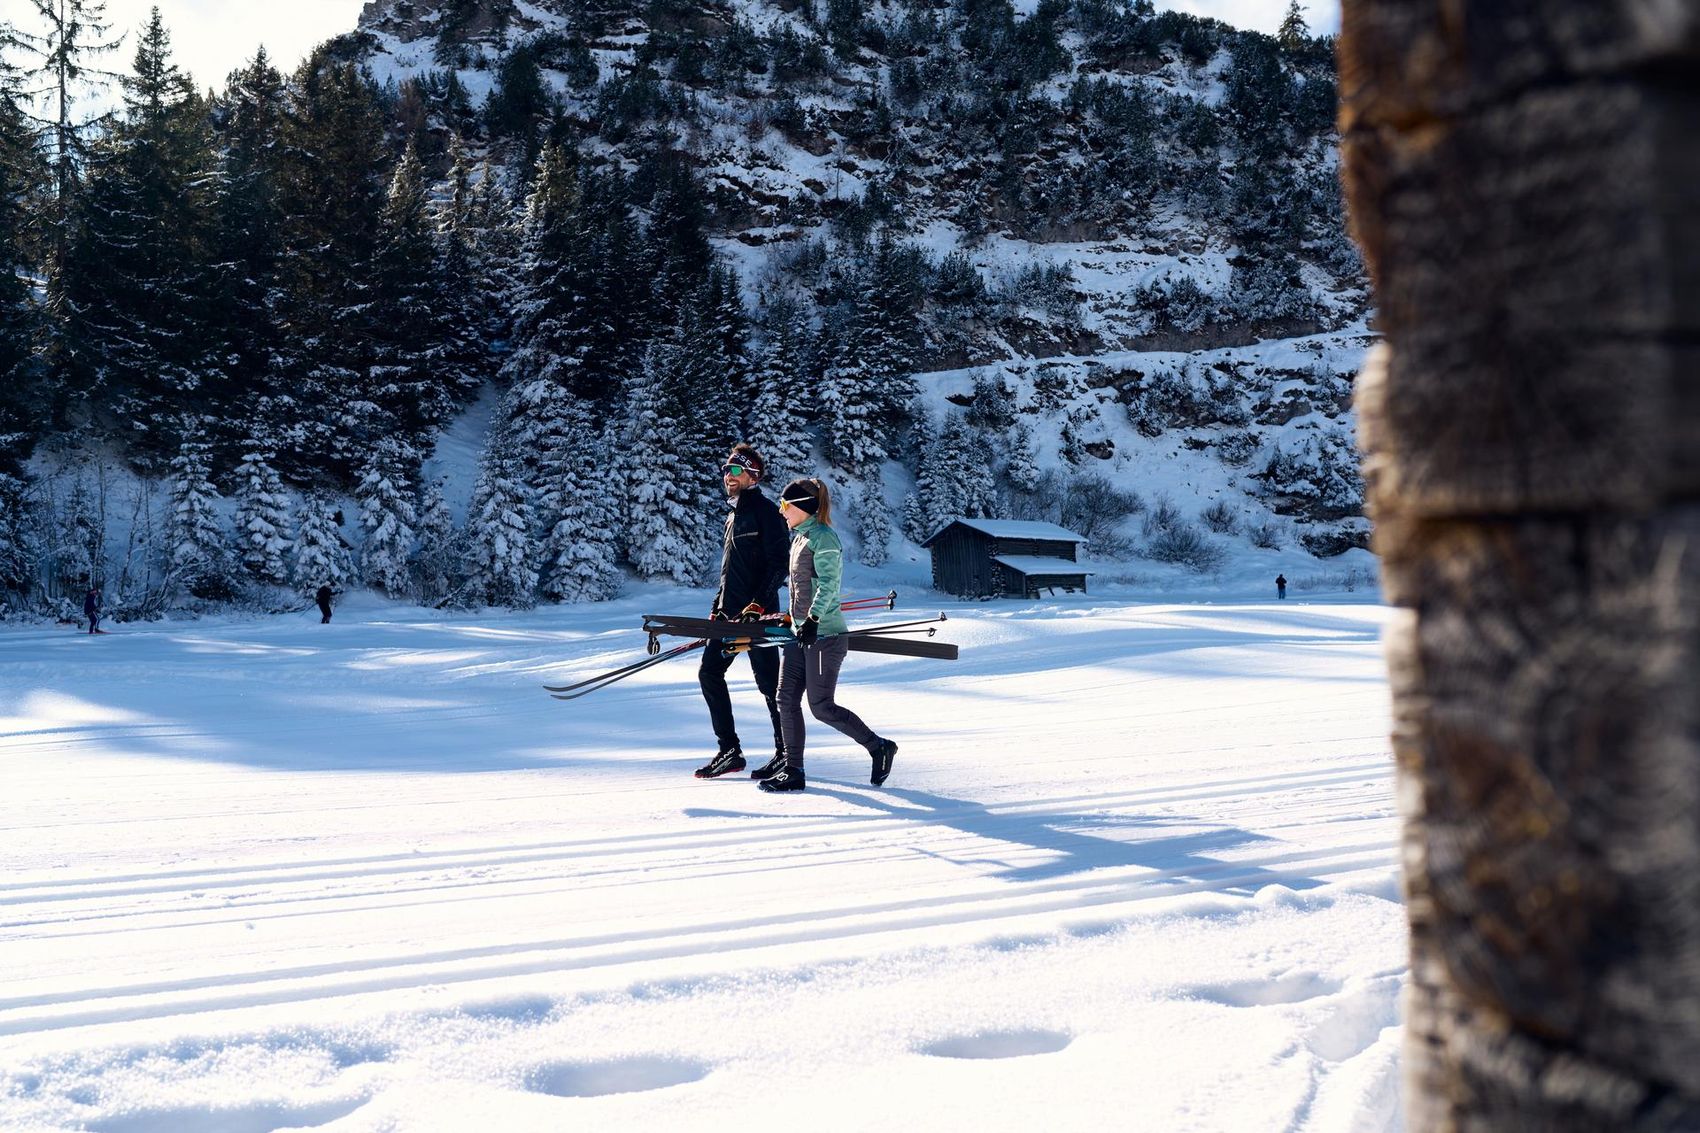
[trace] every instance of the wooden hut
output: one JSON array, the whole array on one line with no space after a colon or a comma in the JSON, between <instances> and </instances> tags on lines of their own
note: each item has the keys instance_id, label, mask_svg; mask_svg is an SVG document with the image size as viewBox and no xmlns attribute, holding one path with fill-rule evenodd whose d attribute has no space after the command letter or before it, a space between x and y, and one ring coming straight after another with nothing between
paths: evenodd
<instances>
[{"instance_id":1,"label":"wooden hut","mask_svg":"<svg viewBox=\"0 0 1700 1133\"><path fill-rule=\"evenodd\" d=\"M931 552L933 584L936 589L966 597L1033 597L1043 590L1086 591L1086 577L1093 572L1078 561L1078 547L1087 540L1083 536L1051 523L1029 521L976 519L955 519L933 534L922 546Z\"/></svg>"}]
</instances>

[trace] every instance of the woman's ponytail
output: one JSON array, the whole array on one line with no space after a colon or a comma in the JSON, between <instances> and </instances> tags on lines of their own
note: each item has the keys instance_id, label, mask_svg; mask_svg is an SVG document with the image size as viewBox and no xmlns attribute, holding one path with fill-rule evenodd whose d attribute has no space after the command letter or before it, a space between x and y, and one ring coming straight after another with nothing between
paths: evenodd
<instances>
[{"instance_id":1,"label":"woman's ponytail","mask_svg":"<svg viewBox=\"0 0 1700 1133\"><path fill-rule=\"evenodd\" d=\"M828 487L824 481L817 478L810 481L813 486L818 503L818 508L816 516L820 522L829 526L831 525L830 495Z\"/></svg>"}]
</instances>

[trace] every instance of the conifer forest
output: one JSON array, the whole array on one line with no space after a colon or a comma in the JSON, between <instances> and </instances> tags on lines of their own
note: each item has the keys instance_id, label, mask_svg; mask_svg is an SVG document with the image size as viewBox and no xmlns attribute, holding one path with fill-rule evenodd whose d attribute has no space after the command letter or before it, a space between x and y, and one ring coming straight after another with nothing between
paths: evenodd
<instances>
[{"instance_id":1,"label":"conifer forest","mask_svg":"<svg viewBox=\"0 0 1700 1133\"><path fill-rule=\"evenodd\" d=\"M1206 574L1243 548L1291 545L1323 558L1366 543L1351 434L1350 377L1372 333L1364 271L1346 232L1338 180L1333 47L1293 13L1274 37L1120 0L683 0L371 0L356 26L283 71L260 49L226 77L186 75L159 12L141 29L115 29L98 0L28 0L8 7L0 74L0 610L27 619L63 613L95 582L116 620L231 606L288 609L325 582L439 607L605 600L631 578L703 583L720 557L720 458L740 439L766 453L770 481L821 474L835 485L856 559L873 567L957 515L1050 519L1087 533L1100 560L1165 562ZM1208 484L1212 510L1195 510L1139 471L1158 452L1190 461L1186 485Z\"/></svg>"}]
</instances>

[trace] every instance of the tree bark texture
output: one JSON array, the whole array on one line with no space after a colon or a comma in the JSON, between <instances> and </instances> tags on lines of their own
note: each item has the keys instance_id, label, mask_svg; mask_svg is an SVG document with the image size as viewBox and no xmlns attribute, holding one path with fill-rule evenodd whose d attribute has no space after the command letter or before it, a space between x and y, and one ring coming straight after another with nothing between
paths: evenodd
<instances>
[{"instance_id":1,"label":"tree bark texture","mask_svg":"<svg viewBox=\"0 0 1700 1133\"><path fill-rule=\"evenodd\" d=\"M1367 253L1384 337L1359 380L1360 440L1389 601L1399 607L1388 641L1412 956L1405 1064L1411 1130L1700 1130L1700 0L1345 0L1340 50L1344 167L1355 232Z\"/></svg>"}]
</instances>

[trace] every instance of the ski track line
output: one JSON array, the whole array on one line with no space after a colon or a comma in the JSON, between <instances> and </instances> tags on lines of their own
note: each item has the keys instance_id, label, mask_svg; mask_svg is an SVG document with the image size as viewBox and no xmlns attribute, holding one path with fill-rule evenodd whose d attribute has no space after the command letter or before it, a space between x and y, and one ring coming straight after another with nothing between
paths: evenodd
<instances>
[{"instance_id":1,"label":"ski track line","mask_svg":"<svg viewBox=\"0 0 1700 1133\"><path fill-rule=\"evenodd\" d=\"M1086 807L1186 802L1362 782L1367 776L1388 774L1383 763L1350 768L1334 768L1270 777L1225 781L1200 788L1168 786L1113 793L1064 796L1004 804L973 804L892 814L831 816L770 826L753 835L742 827L707 833L692 831L624 835L496 848L411 852L295 863L268 863L211 870L197 869L0 884L6 905L80 899L86 896L122 896L289 881L321 880L373 874L418 872L421 868L463 867L630 852L635 847L690 849L711 848L730 841L739 845L785 840L804 830L836 831L852 823L856 832L946 823L969 814L1040 817ZM821 779L821 785L840 785ZM891 809L906 805L901 799Z\"/></svg>"},{"instance_id":2,"label":"ski track line","mask_svg":"<svg viewBox=\"0 0 1700 1133\"><path fill-rule=\"evenodd\" d=\"M531 802L560 798L582 799L588 794L616 793L576 790L481 796L453 794L443 798L402 799L383 802L259 810L227 811L117 818L97 818L77 821L0 826L0 833L96 827L144 823L202 822L220 818L280 817L293 815L392 810L400 807L463 806L511 802ZM1305 746L1386 742L1385 732L1362 736L1273 741L1262 744L1237 744L1206 748L1200 747L1162 754L1204 755L1223 752L1245 752L1269 749L1287 750ZM566 768L571 759L565 759L560 769L546 768L519 769L502 773L509 775L553 775ZM142 773L130 776L102 776L110 780L152 779L158 776ZM1090 762L1099 757L1080 757L1073 759L1051 761L1056 765ZM1386 762L1380 769L1391 767L1391 753L1381 754ZM617 792L624 797L632 792L624 787ZM311 778L316 772L300 772L300 776ZM698 757L680 756L681 763ZM632 763L634 769L651 765ZM420 778L434 773L418 771ZM644 787L640 790L672 789ZM0 892L6 891L6 885L0 883Z\"/></svg>"},{"instance_id":3,"label":"ski track line","mask_svg":"<svg viewBox=\"0 0 1700 1133\"><path fill-rule=\"evenodd\" d=\"M907 828L883 826L849 845L818 846L820 839L803 831L789 848L773 849L756 859L743 843L730 846L735 857L690 856L659 861L642 860L600 869L572 869L562 872L522 872L496 877L488 867L430 866L416 872L438 875L453 869L457 876L424 878L415 883L389 882L380 886L297 892L261 890L197 904L122 903L104 907L93 903L102 897L89 895L83 902L94 907L57 916L28 917L0 923L15 940L63 939L210 926L237 922L393 910L528 896L565 896L629 883L634 873L646 884L766 872L774 859L793 864L860 865L905 859L916 851ZM1362 800L1355 798L1327 811L1312 809L1310 822L1288 824L1297 828L1390 820L1389 811L1363 813ZM229 917L52 932L28 932L63 925L88 925L146 917L158 918L212 912L234 914ZM947 838L934 838L927 851L944 857L956 844L979 845L990 835L960 829ZM570 866L575 859L540 857L502 865L563 862ZM297 909L308 904L338 902L336 909ZM1140 843L1103 839L1131 851ZM310 879L292 879L282 883L293 888ZM272 908L292 910L259 914L249 911ZM455 892L468 889L482 891L470 897ZM198 899L204 887L185 890ZM355 880L388 875L357 874ZM441 894L437 899L403 899Z\"/></svg>"},{"instance_id":4,"label":"ski track line","mask_svg":"<svg viewBox=\"0 0 1700 1133\"><path fill-rule=\"evenodd\" d=\"M1095 877L1030 885L1015 893L961 893L586 937L506 944L151 983L81 989L75 1003L67 1003L63 992L0 999L0 1035L17 1035L91 1025L545 973L588 969L714 953L721 961L733 953L796 943L839 940L950 925L986 923L1041 914L1128 906L1156 898L1226 891L1251 884L1266 885L1285 879L1315 880L1316 868L1277 870L1269 866L1313 866L1327 862L1335 875L1394 865L1396 839L1298 852L1202 869L1155 871L1136 877ZM171 1001L6 1016L17 1010L43 1006L74 1007L76 1003L180 996ZM212 988L226 988L222 994L182 997ZM1206 881L1199 875L1227 873Z\"/></svg>"},{"instance_id":5,"label":"ski track line","mask_svg":"<svg viewBox=\"0 0 1700 1133\"><path fill-rule=\"evenodd\" d=\"M601 889L632 887L631 874L638 874L641 884L704 880L790 871L800 866L851 867L901 861L917 851L907 843L857 847L854 854L838 849L788 850L781 860L744 860L727 863L673 862L581 873L503 878L480 877L428 885L296 895L267 895L245 901L236 899L201 906L140 907L10 924L0 927L37 929L53 926L210 912L231 912L231 916L51 932L22 933L12 939L32 941L111 938L256 923L428 908L460 909L478 902L547 897L564 899ZM934 845L923 852L949 860L950 845ZM965 834L950 844L978 842L977 835ZM1365 822L1387 822L1391 816L1377 815L1356 820ZM1196 873L1214 866L1200 866L1177 872ZM338 903L336 908L303 907L330 902ZM963 860L982 861L984 856L966 856ZM1221 865L1241 865L1246 859L1238 859Z\"/></svg>"}]
</instances>

